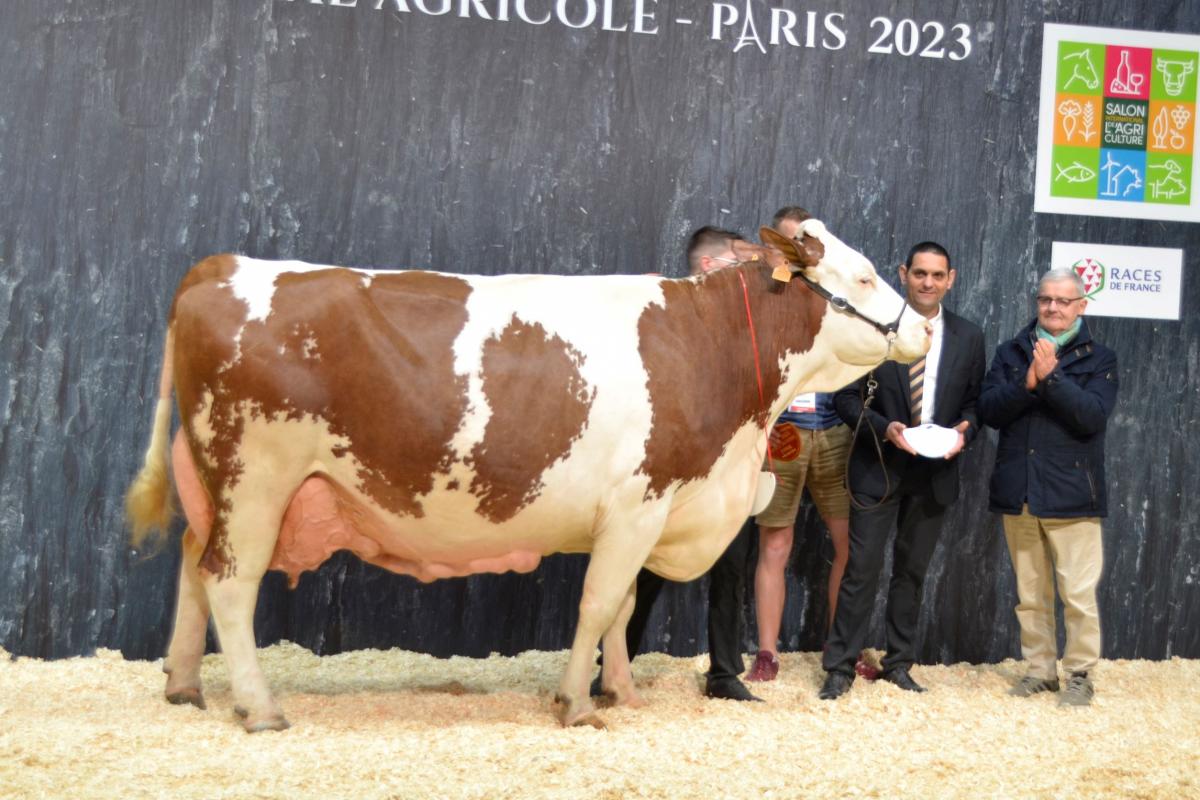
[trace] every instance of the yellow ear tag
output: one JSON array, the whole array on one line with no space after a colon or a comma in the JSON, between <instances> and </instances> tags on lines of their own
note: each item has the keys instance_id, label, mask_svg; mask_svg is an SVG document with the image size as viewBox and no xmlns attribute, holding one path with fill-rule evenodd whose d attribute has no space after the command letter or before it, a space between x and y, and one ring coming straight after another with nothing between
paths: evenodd
<instances>
[{"instance_id":1,"label":"yellow ear tag","mask_svg":"<svg viewBox=\"0 0 1200 800\"><path fill-rule=\"evenodd\" d=\"M774 269L772 273L772 278L782 283L788 283L792 278L792 272L787 266L779 266Z\"/></svg>"}]
</instances>

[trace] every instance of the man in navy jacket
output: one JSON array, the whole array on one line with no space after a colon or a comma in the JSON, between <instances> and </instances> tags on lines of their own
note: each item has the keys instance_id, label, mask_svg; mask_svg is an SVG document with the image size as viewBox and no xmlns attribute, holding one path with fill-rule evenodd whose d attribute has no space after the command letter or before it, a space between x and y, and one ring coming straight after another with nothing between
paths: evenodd
<instances>
[{"instance_id":1,"label":"man in navy jacket","mask_svg":"<svg viewBox=\"0 0 1200 800\"><path fill-rule=\"evenodd\" d=\"M1001 431L990 487L990 509L1002 514L1005 534L1017 581L1022 656L1029 662L1028 674L1009 692L1020 697L1059 689L1054 599L1055 588L1063 601L1066 639L1062 664L1069 678L1059 697L1060 705L1089 705L1094 691L1090 674L1099 657L1101 640L1096 591L1103 563L1100 519L1107 514L1104 466L1104 434L1118 391L1117 359L1112 350L1094 341L1082 314L1087 304L1082 279L1071 269L1053 269L1040 279L1037 298L1038 317L1011 340L999 345L976 406L980 421Z\"/></svg>"}]
</instances>

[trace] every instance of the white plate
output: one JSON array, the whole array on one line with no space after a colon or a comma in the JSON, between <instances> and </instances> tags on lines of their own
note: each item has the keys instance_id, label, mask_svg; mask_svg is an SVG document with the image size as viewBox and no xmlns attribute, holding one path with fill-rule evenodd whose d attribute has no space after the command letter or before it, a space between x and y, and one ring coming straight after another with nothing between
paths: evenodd
<instances>
[{"instance_id":1,"label":"white plate","mask_svg":"<svg viewBox=\"0 0 1200 800\"><path fill-rule=\"evenodd\" d=\"M930 458L942 458L954 447L958 440L958 431L930 423L904 429L903 436L918 454Z\"/></svg>"}]
</instances>

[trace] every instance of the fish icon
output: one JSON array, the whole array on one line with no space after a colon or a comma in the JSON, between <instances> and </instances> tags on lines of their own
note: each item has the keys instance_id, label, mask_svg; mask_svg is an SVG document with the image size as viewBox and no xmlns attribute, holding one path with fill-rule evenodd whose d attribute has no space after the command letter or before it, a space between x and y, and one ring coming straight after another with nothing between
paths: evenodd
<instances>
[{"instance_id":1,"label":"fish icon","mask_svg":"<svg viewBox=\"0 0 1200 800\"><path fill-rule=\"evenodd\" d=\"M1076 161L1065 167L1057 163L1054 165L1058 172L1053 181L1065 180L1070 183L1077 183L1089 181L1095 177L1097 173L1092 169Z\"/></svg>"}]
</instances>

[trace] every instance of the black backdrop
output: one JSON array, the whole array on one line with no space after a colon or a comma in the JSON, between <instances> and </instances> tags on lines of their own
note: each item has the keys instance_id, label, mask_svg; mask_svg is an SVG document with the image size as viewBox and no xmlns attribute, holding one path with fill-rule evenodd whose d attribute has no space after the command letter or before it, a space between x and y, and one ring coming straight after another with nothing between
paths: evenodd
<instances>
[{"instance_id":1,"label":"black backdrop","mask_svg":"<svg viewBox=\"0 0 1200 800\"><path fill-rule=\"evenodd\" d=\"M131 657L157 657L164 649L173 608L178 542L154 558L129 551L120 500L147 443L167 306L177 282L192 262L215 251L365 266L423 267L474 273L682 273L682 243L691 228L713 222L751 232L781 203L804 204L889 273L913 241L932 237L951 248L960 277L948 304L984 327L990 348L1032 317L1031 293L1054 239L1185 248L1183 322L1095 319L1094 330L1122 359L1122 394L1108 433L1112 513L1105 526L1107 566L1101 589L1107 657L1200 657L1200 505L1196 498L1200 369L1197 264L1200 229L1193 225L1032 213L1042 23L1055 22L1200 33L1200 4L1141 0L1049 4L1036 0L743 2L601 0L596 21L576 30L557 18L539 26L518 19L515 0L499 22L498 0L454 1L442 16L443 0L363 0L356 8L305 0L6 0L0 20L0 646L15 654L55 658L115 647ZM444 655L568 647L586 558L553 556L533 575L482 576L427 585L382 572L342 555L305 577L292 593L275 574L265 582L256 621L260 643L287 638L326 654L352 648L398 646ZM998 522L984 507L995 435L988 435L964 458L965 498L953 510L930 573L921 625L925 661L993 661L1017 654L1014 588ZM799 525L784 626L787 649L819 648L829 544L810 510ZM876 15L971 26L972 53L962 61L868 54ZM655 645L678 655L704 651L704 580L669 590L650 622ZM814 47L769 44L771 7L816 19ZM736 48L748 8L763 44ZM568 22L584 21L589 0L563 0ZM654 13L654 33L635 32L635 8ZM551 0L520 3L529 18L544 17ZM740 17L712 39L713 18Z\"/></svg>"}]
</instances>

